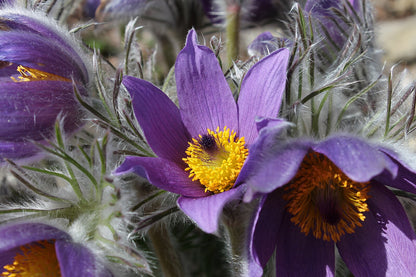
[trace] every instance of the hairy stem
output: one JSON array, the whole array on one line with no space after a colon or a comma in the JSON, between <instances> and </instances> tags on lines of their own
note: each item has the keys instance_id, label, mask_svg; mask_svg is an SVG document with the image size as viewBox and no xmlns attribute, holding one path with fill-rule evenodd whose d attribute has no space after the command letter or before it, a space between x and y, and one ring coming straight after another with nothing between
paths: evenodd
<instances>
[{"instance_id":1,"label":"hairy stem","mask_svg":"<svg viewBox=\"0 0 416 277\"><path fill-rule=\"evenodd\" d=\"M161 271L163 276L167 277L171 277L184 276L182 271L182 267L179 256L178 256L174 246L172 245L170 233L167 227L161 224L158 224L149 229L148 235L152 243L153 249L156 256L157 256Z\"/></svg>"}]
</instances>

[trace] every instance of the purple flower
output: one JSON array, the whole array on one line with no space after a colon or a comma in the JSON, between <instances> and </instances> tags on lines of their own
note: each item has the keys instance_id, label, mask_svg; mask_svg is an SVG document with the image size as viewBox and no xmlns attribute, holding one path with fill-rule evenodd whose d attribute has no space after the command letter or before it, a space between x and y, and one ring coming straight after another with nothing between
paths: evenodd
<instances>
[{"instance_id":1,"label":"purple flower","mask_svg":"<svg viewBox=\"0 0 416 277\"><path fill-rule=\"evenodd\" d=\"M274 37L271 33L267 31L268 32L264 32L259 35L249 44L248 48L248 52L250 56L265 56L275 51L280 48L286 47L288 48L293 46L293 42L289 39L283 38Z\"/></svg>"},{"instance_id":2,"label":"purple flower","mask_svg":"<svg viewBox=\"0 0 416 277\"><path fill-rule=\"evenodd\" d=\"M380 147L374 146L360 139L348 136L334 136L318 143L306 140L298 140L276 144L276 130L266 127L260 131L259 138L251 149L251 154L246 163L252 175L245 180L247 186L246 201L250 201L254 195L262 194L259 207L253 221L249 248L253 261L251 265L252 276L261 276L262 269L275 251L276 255L276 276L334 276L335 258L334 246L354 276L413 276L416 271L416 236L398 199L386 186L416 193L416 174L402 163L393 153Z\"/></svg>"},{"instance_id":3,"label":"purple flower","mask_svg":"<svg viewBox=\"0 0 416 277\"><path fill-rule=\"evenodd\" d=\"M255 0L233 1L201 0L202 5L205 13L210 19L212 23L217 24L223 23L225 20L225 16L227 7L232 7L237 4L241 6L241 18L245 25L253 25L253 23L259 23L267 21L278 21L277 19L285 16L289 10L292 3L291 1L271 0Z\"/></svg>"},{"instance_id":4,"label":"purple flower","mask_svg":"<svg viewBox=\"0 0 416 277\"><path fill-rule=\"evenodd\" d=\"M0 0L0 7L4 5L10 4L14 3L14 0Z\"/></svg>"},{"instance_id":5,"label":"purple flower","mask_svg":"<svg viewBox=\"0 0 416 277\"><path fill-rule=\"evenodd\" d=\"M144 9L148 0L106 0L104 1L100 1L98 8L96 12L97 17L101 19L101 20L106 19L123 18L127 18L130 16L136 16L144 14ZM91 0L89 2L93 3L93 1Z\"/></svg>"},{"instance_id":6,"label":"purple flower","mask_svg":"<svg viewBox=\"0 0 416 277\"><path fill-rule=\"evenodd\" d=\"M334 9L342 11L344 6L346 6L343 1L335 0L308 0L305 5L305 10L311 14L313 18L318 19L323 27L325 28L328 33L329 37L338 47L342 47L350 34L351 25L349 26L338 16L334 13ZM352 7L359 16L360 12L360 0L348 0ZM354 12L348 9L349 13L351 14Z\"/></svg>"},{"instance_id":7,"label":"purple flower","mask_svg":"<svg viewBox=\"0 0 416 277\"><path fill-rule=\"evenodd\" d=\"M73 79L79 90L83 91L89 80L87 69L80 54L80 50L69 35L58 28L54 22L50 22L43 16L21 11L17 12L13 9L5 9L0 12L0 148L0 163L4 158L15 159L31 158L39 151L30 141L41 141L53 135L53 126L58 116L64 117L64 127L67 132L73 131L79 127L81 115L73 90Z\"/></svg>"},{"instance_id":8,"label":"purple flower","mask_svg":"<svg viewBox=\"0 0 416 277\"><path fill-rule=\"evenodd\" d=\"M104 277L112 275L109 270L104 267L90 250L83 245L73 241L68 233L51 226L39 223L20 223L7 225L0 227L0 266L3 270L1 276L60 276L64 277L77 276L91 277L96 276Z\"/></svg>"},{"instance_id":9,"label":"purple flower","mask_svg":"<svg viewBox=\"0 0 416 277\"><path fill-rule=\"evenodd\" d=\"M115 172L119 174L131 171L148 178L150 182L159 188L179 194L178 204L181 209L198 224L201 229L207 232L216 232L218 223L218 217L225 203L241 196L243 187L239 185L245 177L246 172L243 165L252 143L257 136L255 116L276 117L278 112L285 83L288 51L284 49L276 51L253 66L245 75L237 103L235 101L215 55L209 48L197 44L196 31L190 30L185 47L179 54L176 61L175 70L178 97L180 109L161 91L149 82L128 76L123 79L123 83L131 95L135 114L150 146L158 157L127 157L125 161Z\"/></svg>"},{"instance_id":10,"label":"purple flower","mask_svg":"<svg viewBox=\"0 0 416 277\"><path fill-rule=\"evenodd\" d=\"M100 4L101 4L101 0L86 0L84 3L83 16L87 18L94 18L97 10Z\"/></svg>"}]
</instances>

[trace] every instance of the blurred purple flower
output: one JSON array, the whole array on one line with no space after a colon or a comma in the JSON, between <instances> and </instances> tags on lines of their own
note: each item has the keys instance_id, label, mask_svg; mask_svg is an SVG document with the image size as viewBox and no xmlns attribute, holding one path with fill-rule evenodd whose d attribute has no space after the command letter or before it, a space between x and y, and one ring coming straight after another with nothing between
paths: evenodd
<instances>
[{"instance_id":1,"label":"blurred purple flower","mask_svg":"<svg viewBox=\"0 0 416 277\"><path fill-rule=\"evenodd\" d=\"M57 276L68 277L72 276L99 277L113 276L109 270L104 267L89 249L78 243L73 242L69 234L54 227L45 224L37 223L19 223L15 224L11 224L0 227L0 266L3 270L0 276Z\"/></svg>"},{"instance_id":2,"label":"blurred purple flower","mask_svg":"<svg viewBox=\"0 0 416 277\"><path fill-rule=\"evenodd\" d=\"M267 31L268 32L264 32L259 35L249 44L248 48L248 52L250 56L259 56L259 57L268 55L273 52L280 48L288 47L286 48L292 47L293 43L293 42L288 39L275 37L269 32Z\"/></svg>"},{"instance_id":3,"label":"blurred purple flower","mask_svg":"<svg viewBox=\"0 0 416 277\"><path fill-rule=\"evenodd\" d=\"M334 246L354 276L413 276L416 271L416 237L403 208L397 198L386 186L410 192L416 193L416 173L408 168L388 150L374 146L360 139L347 136L335 136L317 143L306 140L298 140L276 144L277 131L272 128L263 128L257 141L253 146L246 164L252 175L246 179L247 190L244 201L250 201L254 195L263 195L253 222L249 248L252 257L251 270L252 276L261 276L262 270L273 253L276 252L276 276L334 276L335 258Z\"/></svg>"},{"instance_id":4,"label":"blurred purple flower","mask_svg":"<svg viewBox=\"0 0 416 277\"><path fill-rule=\"evenodd\" d=\"M96 14L100 20L104 20L118 18L118 19L127 18L131 16L138 16L144 14L144 9L148 0L100 0ZM92 3L96 1L90 0L88 1Z\"/></svg>"},{"instance_id":5,"label":"blurred purple flower","mask_svg":"<svg viewBox=\"0 0 416 277\"><path fill-rule=\"evenodd\" d=\"M237 1L231 0L227 1L209 0L201 0L202 5L206 15L209 17L212 23L217 24L223 23L225 19L227 7L231 7L234 5L240 5L242 23L246 26L269 21L273 21L277 22L279 18L284 17L288 12L293 1L272 0L249 0Z\"/></svg>"},{"instance_id":6,"label":"blurred purple flower","mask_svg":"<svg viewBox=\"0 0 416 277\"><path fill-rule=\"evenodd\" d=\"M0 0L0 7L6 4L10 4L14 3L14 0Z\"/></svg>"},{"instance_id":7,"label":"blurred purple flower","mask_svg":"<svg viewBox=\"0 0 416 277\"><path fill-rule=\"evenodd\" d=\"M335 14L334 10L338 10L342 13L344 6L351 16L353 12L346 3L349 2L356 13L360 16L360 0L342 0L344 1L336 0L308 0L305 5L304 9L311 14L312 17L318 19L323 28L328 32L329 37L338 47L342 48L348 38L348 36L352 27L348 25L342 20L340 16Z\"/></svg>"},{"instance_id":8,"label":"blurred purple flower","mask_svg":"<svg viewBox=\"0 0 416 277\"><path fill-rule=\"evenodd\" d=\"M53 134L54 124L58 116L64 117L64 129L69 132L73 131L80 126L81 113L73 91L73 80L80 90L84 90L89 80L87 69L76 45L68 34L58 28L55 23L46 21L45 17L33 13L17 12L11 9L5 9L0 12L0 154L0 163L4 158L15 159L32 158L39 151L30 141L41 141Z\"/></svg>"},{"instance_id":9,"label":"blurred purple flower","mask_svg":"<svg viewBox=\"0 0 416 277\"><path fill-rule=\"evenodd\" d=\"M178 200L179 207L205 231L211 233L217 230L219 216L225 203L242 195L243 187L239 186L246 175L243 165L251 144L257 136L255 116L277 117L286 80L286 70L289 52L285 49L276 51L256 64L247 72L241 86L237 105L215 55L209 48L197 44L197 37L195 31L191 30L188 35L186 45L177 58L175 68L177 91L180 109L161 91L149 82L128 76L123 79L123 83L131 95L135 114L149 144L158 157L127 157L125 161L115 172L119 174L132 171L147 178L154 186L182 195Z\"/></svg>"},{"instance_id":10,"label":"blurred purple flower","mask_svg":"<svg viewBox=\"0 0 416 277\"><path fill-rule=\"evenodd\" d=\"M86 18L94 18L97 10L100 4L101 4L101 0L86 0L84 3L83 16Z\"/></svg>"}]
</instances>

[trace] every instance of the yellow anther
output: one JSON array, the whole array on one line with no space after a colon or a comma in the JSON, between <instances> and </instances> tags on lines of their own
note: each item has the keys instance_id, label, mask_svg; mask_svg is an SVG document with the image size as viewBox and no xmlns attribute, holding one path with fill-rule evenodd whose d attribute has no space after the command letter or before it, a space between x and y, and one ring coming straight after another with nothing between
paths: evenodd
<instances>
[{"instance_id":1,"label":"yellow anther","mask_svg":"<svg viewBox=\"0 0 416 277\"><path fill-rule=\"evenodd\" d=\"M229 130L226 126L221 132L218 126L215 132L207 128L207 134L203 135L199 135L199 139L192 139L185 153L188 156L182 160L189 166L184 170L189 171L189 177L194 181L198 181L206 188L205 191L210 191L214 193L218 193L226 191L232 188L237 177L240 172L245 160L248 155L248 150L245 146L245 142L244 137L237 138L235 132Z\"/></svg>"},{"instance_id":2,"label":"yellow anther","mask_svg":"<svg viewBox=\"0 0 416 277\"><path fill-rule=\"evenodd\" d=\"M325 156L314 152L312 152L306 155L296 175L286 187L286 192L283 197L287 202L287 211L292 215L291 222L300 227L301 231L307 235L311 232L316 238L335 242L339 241L344 234L349 233L353 233L357 227L361 227L365 217L363 213L369 210L366 201L370 197L368 193L370 188L368 183L361 183L352 181Z\"/></svg>"},{"instance_id":3,"label":"yellow anther","mask_svg":"<svg viewBox=\"0 0 416 277\"><path fill-rule=\"evenodd\" d=\"M20 253L16 254L13 263L2 267L5 269L0 276L11 277L59 277L61 276L60 269L55 250L55 246L54 242L48 241L39 241L28 245L20 246Z\"/></svg>"},{"instance_id":4,"label":"yellow anther","mask_svg":"<svg viewBox=\"0 0 416 277\"><path fill-rule=\"evenodd\" d=\"M54 74L35 69L19 65L17 68L17 70L20 74L17 79L13 77L10 78L15 82L34 81L64 81L69 82L72 80Z\"/></svg>"}]
</instances>

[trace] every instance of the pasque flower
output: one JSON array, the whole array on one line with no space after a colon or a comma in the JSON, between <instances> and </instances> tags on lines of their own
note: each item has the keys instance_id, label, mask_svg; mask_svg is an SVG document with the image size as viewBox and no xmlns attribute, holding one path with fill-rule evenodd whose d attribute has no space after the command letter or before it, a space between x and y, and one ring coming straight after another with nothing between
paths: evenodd
<instances>
[{"instance_id":1,"label":"pasque flower","mask_svg":"<svg viewBox=\"0 0 416 277\"><path fill-rule=\"evenodd\" d=\"M358 15L360 15L361 4L361 0L347 0L343 1L335 0L308 0L305 4L305 11L309 12L313 18L319 19L321 25L325 28L328 33L329 37L335 45L342 48L348 38L348 36L352 27L347 24L338 16L336 14L333 10L337 10L342 13L344 5L351 16L354 12ZM351 7L355 10L353 12L346 3L349 2Z\"/></svg>"},{"instance_id":2,"label":"pasque flower","mask_svg":"<svg viewBox=\"0 0 416 277\"><path fill-rule=\"evenodd\" d=\"M244 162L250 151L250 146L257 136L255 116L276 117L278 112L285 83L286 69L288 61L288 51L284 49L278 50L255 64L247 73L242 82L237 104L235 101L214 53L209 48L197 44L197 37L195 31L191 30L188 35L186 45L177 57L175 71L179 108L161 91L149 82L128 76L123 79L123 83L131 95L134 112L147 140L157 157L127 157L125 161L115 172L119 174L131 171L148 178L151 183L158 187L182 195L178 200L179 207L198 224L201 229L207 232L213 232L217 230L218 217L225 203L241 195L243 188L239 185L245 176Z\"/></svg>"},{"instance_id":3,"label":"pasque flower","mask_svg":"<svg viewBox=\"0 0 416 277\"><path fill-rule=\"evenodd\" d=\"M55 227L41 223L17 223L5 225L0 227L0 258L1 276L60 276L64 277L77 276L93 277L94 276L100 277L113 276L109 270L102 264L99 261L92 251L85 246L78 243L74 242L69 234Z\"/></svg>"},{"instance_id":4,"label":"pasque flower","mask_svg":"<svg viewBox=\"0 0 416 277\"><path fill-rule=\"evenodd\" d=\"M416 236L399 201L388 186L416 194L416 174L400 161L394 153L381 147L375 146L361 139L349 136L338 135L319 142L300 140L276 143L277 130L267 127L260 131L259 137L246 164L252 174L245 180L247 185L246 201L250 201L254 195L262 195L258 209L253 221L249 248L253 261L251 268L252 276L261 276L262 269L275 251L276 255L276 276L335 276L335 246L347 266L354 276L413 276L416 271Z\"/></svg>"},{"instance_id":5,"label":"pasque flower","mask_svg":"<svg viewBox=\"0 0 416 277\"><path fill-rule=\"evenodd\" d=\"M205 13L209 17L213 23L224 23L227 8L240 7L241 18L244 26L249 26L258 23L270 21L277 23L279 18L284 17L289 10L292 3L291 1L271 0L207 0L201 0Z\"/></svg>"},{"instance_id":6,"label":"pasque flower","mask_svg":"<svg viewBox=\"0 0 416 277\"><path fill-rule=\"evenodd\" d=\"M54 124L58 116L63 117L65 130L69 132L79 127L81 115L77 102L74 96L73 80L80 91L84 91L89 79L87 68L82 57L81 51L69 35L59 28L55 23L50 21L44 16L18 9L7 8L0 11L0 151L0 163L4 158L17 159L32 157L38 150L30 141L40 141L51 136Z\"/></svg>"}]
</instances>

